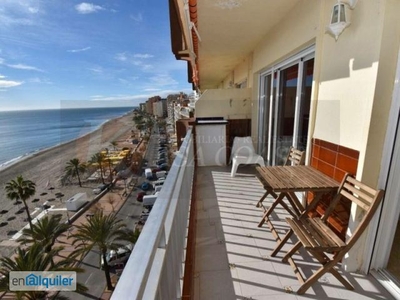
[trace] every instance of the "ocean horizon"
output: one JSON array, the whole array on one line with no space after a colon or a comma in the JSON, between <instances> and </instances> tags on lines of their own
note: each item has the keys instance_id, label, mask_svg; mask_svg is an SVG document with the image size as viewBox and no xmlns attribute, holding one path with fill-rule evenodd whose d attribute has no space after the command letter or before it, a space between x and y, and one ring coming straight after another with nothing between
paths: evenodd
<instances>
[{"instance_id":1,"label":"ocean horizon","mask_svg":"<svg viewBox=\"0 0 400 300\"><path fill-rule=\"evenodd\" d=\"M51 147L68 142L95 130L107 121L125 115L137 107L108 107L106 108L80 108L58 109L28 110L0 111L0 170L5 167L25 157Z\"/></svg>"}]
</instances>

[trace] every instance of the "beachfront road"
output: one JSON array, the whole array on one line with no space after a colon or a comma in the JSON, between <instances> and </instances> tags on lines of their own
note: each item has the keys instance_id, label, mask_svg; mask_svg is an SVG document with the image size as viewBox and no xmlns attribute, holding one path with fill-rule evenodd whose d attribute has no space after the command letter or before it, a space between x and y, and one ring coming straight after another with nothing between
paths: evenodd
<instances>
[{"instance_id":1,"label":"beachfront road","mask_svg":"<svg viewBox=\"0 0 400 300\"><path fill-rule=\"evenodd\" d=\"M98 251L91 251L84 259L80 267L85 268L85 272L77 275L78 279L78 282L84 283L88 289L87 293L67 292L63 292L59 294L74 300L96 299L100 299L106 287L106 281L104 271L99 269L100 261L100 257ZM117 213L120 219L124 220L125 223L129 229L133 230L135 226L135 223L139 221L139 218L143 210L142 203L139 203L136 199L137 193L142 191L136 188L131 194L119 211ZM149 140L145 157L148 162L148 166L152 165L156 159L159 145L158 140L159 138L158 129L155 129ZM139 186L144 180L144 175L139 180L137 186Z\"/></svg>"},{"instance_id":2,"label":"beachfront road","mask_svg":"<svg viewBox=\"0 0 400 300\"><path fill-rule=\"evenodd\" d=\"M74 300L96 299L100 299L106 287L106 282L104 270L99 269L100 261L99 251L91 251L84 259L80 267L84 268L85 272L78 275L78 282L85 284L88 289L87 293L67 292L62 292L59 294ZM117 214L125 223L129 229L133 230L136 222L138 221L140 215L143 210L142 204L136 201L136 195L139 190L135 189L131 194Z\"/></svg>"}]
</instances>

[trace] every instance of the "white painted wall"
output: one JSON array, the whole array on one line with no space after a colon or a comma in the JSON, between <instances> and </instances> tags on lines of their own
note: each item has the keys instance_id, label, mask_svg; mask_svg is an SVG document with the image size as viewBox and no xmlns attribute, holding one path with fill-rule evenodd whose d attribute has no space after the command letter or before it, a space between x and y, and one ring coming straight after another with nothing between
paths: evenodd
<instances>
[{"instance_id":1,"label":"white painted wall","mask_svg":"<svg viewBox=\"0 0 400 300\"><path fill-rule=\"evenodd\" d=\"M215 89L207 90L204 92L196 103L195 112L195 118L204 117L222 117L226 119L242 119L251 118L251 101L250 99L251 89L237 89L234 88L230 89Z\"/></svg>"},{"instance_id":2,"label":"white painted wall","mask_svg":"<svg viewBox=\"0 0 400 300\"><path fill-rule=\"evenodd\" d=\"M400 41L400 26L397 18L400 13L400 2L393 0L377 1L358 1L357 5L351 13L351 25L339 37L337 41L331 36L325 33L325 28L329 23L332 8L336 0L311 1L307 0L300 2L268 35L263 38L252 54L253 65L252 104L252 135L257 141L258 121L258 83L259 73L274 64L283 60L309 45L315 42L316 49L311 118L309 136L358 150L360 154L357 178L376 188L379 175L384 138L386 132L389 109L392 97L396 62ZM367 262L364 255L365 245L362 239L350 254L351 259L346 261L347 270L364 269ZM359 212L353 208L352 213L352 220L357 220ZM351 222L349 234L357 223ZM235 71L240 72L241 65Z\"/></svg>"}]
</instances>

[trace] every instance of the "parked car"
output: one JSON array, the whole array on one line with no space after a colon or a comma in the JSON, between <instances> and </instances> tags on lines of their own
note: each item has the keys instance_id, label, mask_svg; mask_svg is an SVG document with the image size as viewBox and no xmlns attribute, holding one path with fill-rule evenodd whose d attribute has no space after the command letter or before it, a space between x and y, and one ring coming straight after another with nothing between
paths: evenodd
<instances>
[{"instance_id":1,"label":"parked car","mask_svg":"<svg viewBox=\"0 0 400 300\"><path fill-rule=\"evenodd\" d=\"M152 170L150 168L146 168L145 171L145 177L148 179L152 179Z\"/></svg>"},{"instance_id":2,"label":"parked car","mask_svg":"<svg viewBox=\"0 0 400 300\"><path fill-rule=\"evenodd\" d=\"M143 182L141 185L141 189L144 191L148 190L150 188L150 184L147 182Z\"/></svg>"},{"instance_id":3,"label":"parked car","mask_svg":"<svg viewBox=\"0 0 400 300\"><path fill-rule=\"evenodd\" d=\"M164 159L161 159L157 160L156 164L157 162L157 165L160 165L166 163L166 160Z\"/></svg>"},{"instance_id":4,"label":"parked car","mask_svg":"<svg viewBox=\"0 0 400 300\"><path fill-rule=\"evenodd\" d=\"M160 169L157 167L158 168L153 168L152 171L153 174L155 174L160 171L162 170Z\"/></svg>"},{"instance_id":5,"label":"parked car","mask_svg":"<svg viewBox=\"0 0 400 300\"><path fill-rule=\"evenodd\" d=\"M93 193L96 194L96 195L101 193L102 192L110 186L110 184L102 184L97 187L98 188L93 189Z\"/></svg>"},{"instance_id":6,"label":"parked car","mask_svg":"<svg viewBox=\"0 0 400 300\"><path fill-rule=\"evenodd\" d=\"M159 169L163 171L168 171L169 167L170 166L166 163L159 165Z\"/></svg>"},{"instance_id":7,"label":"parked car","mask_svg":"<svg viewBox=\"0 0 400 300\"><path fill-rule=\"evenodd\" d=\"M158 186L162 186L164 184L165 180L166 179L160 179L152 183L153 189L154 189Z\"/></svg>"},{"instance_id":8,"label":"parked car","mask_svg":"<svg viewBox=\"0 0 400 300\"><path fill-rule=\"evenodd\" d=\"M118 250L112 250L107 253L106 258L107 262L110 267L113 267L119 264L124 264L128 260L131 253L133 249L133 244L129 244L125 246L117 249ZM101 268L105 267L104 266L104 262L102 257L101 262Z\"/></svg>"},{"instance_id":9,"label":"parked car","mask_svg":"<svg viewBox=\"0 0 400 300\"><path fill-rule=\"evenodd\" d=\"M158 179L162 178L166 178L167 176L167 172L165 171L158 171L160 172L156 172L156 175Z\"/></svg>"},{"instance_id":10,"label":"parked car","mask_svg":"<svg viewBox=\"0 0 400 300\"><path fill-rule=\"evenodd\" d=\"M142 202L143 200L143 198L146 194L146 192L140 192L138 193L136 198L138 202Z\"/></svg>"}]
</instances>

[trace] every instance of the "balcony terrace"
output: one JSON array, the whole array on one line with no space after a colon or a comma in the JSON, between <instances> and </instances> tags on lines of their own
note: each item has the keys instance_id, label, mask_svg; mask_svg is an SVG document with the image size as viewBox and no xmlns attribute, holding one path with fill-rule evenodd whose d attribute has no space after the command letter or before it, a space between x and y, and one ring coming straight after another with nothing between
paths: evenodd
<instances>
[{"instance_id":1,"label":"balcony terrace","mask_svg":"<svg viewBox=\"0 0 400 300\"><path fill-rule=\"evenodd\" d=\"M284 254L293 244L295 237L286 244L281 252L275 257L269 256L277 244L266 223L261 229L257 226L262 217L262 210L254 206L264 193L263 187L254 174L254 167L250 166L239 167L237 178L230 177L230 167L199 167L196 172L197 178L197 228L194 290L195 300L226 299L277 299L281 300L292 299L395 299L371 276L339 270L355 287L355 291L349 291L330 273L324 275L322 280L313 286L303 295L297 295L296 292L300 285L290 265L281 261ZM307 278L321 266L317 261L313 261L311 257L305 250L293 257ZM289 227L283 219L290 216L282 207L277 206L270 218L279 234L287 232ZM272 198L267 198L264 202L272 202Z\"/></svg>"},{"instance_id":2,"label":"balcony terrace","mask_svg":"<svg viewBox=\"0 0 400 300\"><path fill-rule=\"evenodd\" d=\"M371 276L339 270L355 287L355 291L349 291L330 274L326 274L303 295L297 295L296 291L300 285L290 265L281 261L284 253L293 243L293 239L288 242L275 258L269 255L276 245L275 240L267 226L259 228L257 226L262 217L262 210L255 205L264 192L263 187L256 177L254 166L243 166L239 168L237 178L230 177L230 167L198 167L193 178L193 140L189 131L171 170L163 189L129 260L111 299L193 299L197 300L226 299L369 299L395 299ZM186 243L187 231L181 228L186 228L191 195L195 193L196 217L196 230L193 286L192 291L194 298L182 297L182 287L184 252L191 245ZM304 251L293 256L304 274L308 276L321 266ZM289 215L278 206L270 218L279 234L286 232L289 228L283 218ZM194 177L195 189L193 193L190 186ZM268 197L263 203L273 200Z\"/></svg>"}]
</instances>

